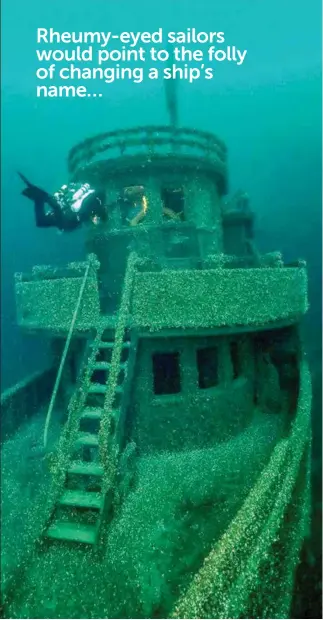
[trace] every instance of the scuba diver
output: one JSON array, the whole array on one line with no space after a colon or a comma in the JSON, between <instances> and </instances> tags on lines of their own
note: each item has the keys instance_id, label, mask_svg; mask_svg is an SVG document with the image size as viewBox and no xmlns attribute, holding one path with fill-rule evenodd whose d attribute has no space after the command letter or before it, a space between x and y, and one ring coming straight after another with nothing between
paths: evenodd
<instances>
[{"instance_id":1,"label":"scuba diver","mask_svg":"<svg viewBox=\"0 0 323 620\"><path fill-rule=\"evenodd\" d=\"M131 186L125 187L118 198L117 203L120 208L123 221L132 227L141 223L145 218L149 205L144 186L135 185ZM167 218L176 221L182 221L183 217L183 211L177 212L170 208L163 205L162 214ZM173 189L172 192L175 196L176 193L181 191L181 189Z\"/></svg>"},{"instance_id":2,"label":"scuba diver","mask_svg":"<svg viewBox=\"0 0 323 620\"><path fill-rule=\"evenodd\" d=\"M101 221L105 221L107 217L107 211L104 203L105 193L94 190L89 184L75 183L68 185L64 185L53 195L48 194L47 192L30 183L24 175L18 172L19 176L23 180L27 187L21 193L34 202L36 226L44 228L51 227L56 227L63 232L72 231L80 227L83 223L90 222L97 224Z\"/></svg>"},{"instance_id":3,"label":"scuba diver","mask_svg":"<svg viewBox=\"0 0 323 620\"><path fill-rule=\"evenodd\" d=\"M148 206L147 200L144 193L144 186L130 186L124 188L123 191L119 197L118 201L124 220L131 226L136 226L144 219Z\"/></svg>"}]
</instances>

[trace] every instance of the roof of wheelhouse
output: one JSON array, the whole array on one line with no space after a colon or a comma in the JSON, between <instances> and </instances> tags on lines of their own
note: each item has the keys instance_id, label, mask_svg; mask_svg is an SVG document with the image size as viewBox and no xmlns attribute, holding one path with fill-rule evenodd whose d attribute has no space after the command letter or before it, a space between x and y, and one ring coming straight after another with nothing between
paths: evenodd
<instances>
[{"instance_id":1,"label":"roof of wheelhouse","mask_svg":"<svg viewBox=\"0 0 323 620\"><path fill-rule=\"evenodd\" d=\"M158 170L175 168L195 172L199 170L217 177L220 192L224 194L227 190L227 150L224 142L211 133L188 128L180 128L172 126L141 126L117 131L101 133L83 141L71 149L68 156L68 168L71 179L77 181L102 182L108 174L126 171L131 172L141 169L147 169L151 172Z\"/></svg>"}]
</instances>

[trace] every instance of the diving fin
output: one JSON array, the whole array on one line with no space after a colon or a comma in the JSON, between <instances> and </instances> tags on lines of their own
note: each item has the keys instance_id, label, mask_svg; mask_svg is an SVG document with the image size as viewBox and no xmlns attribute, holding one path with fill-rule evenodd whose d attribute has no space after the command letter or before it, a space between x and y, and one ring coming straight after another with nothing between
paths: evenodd
<instances>
[{"instance_id":1,"label":"diving fin","mask_svg":"<svg viewBox=\"0 0 323 620\"><path fill-rule=\"evenodd\" d=\"M20 177L27 186L31 187L32 185L23 174L18 171L19 172L17 172Z\"/></svg>"},{"instance_id":2,"label":"diving fin","mask_svg":"<svg viewBox=\"0 0 323 620\"><path fill-rule=\"evenodd\" d=\"M48 193L40 188L30 183L24 175L18 171L18 174L27 186L22 192L22 196L23 195L32 200L36 201L47 201L50 197Z\"/></svg>"}]
</instances>

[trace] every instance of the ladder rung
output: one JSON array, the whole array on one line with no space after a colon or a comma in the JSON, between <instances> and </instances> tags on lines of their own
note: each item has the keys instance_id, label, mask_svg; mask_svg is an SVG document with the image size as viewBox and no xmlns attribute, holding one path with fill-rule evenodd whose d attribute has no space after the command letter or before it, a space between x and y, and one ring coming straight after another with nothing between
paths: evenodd
<instances>
[{"instance_id":1,"label":"ladder rung","mask_svg":"<svg viewBox=\"0 0 323 620\"><path fill-rule=\"evenodd\" d=\"M102 501L100 493L74 490L68 490L60 497L59 502L61 505L79 507L83 508L87 508L100 509Z\"/></svg>"},{"instance_id":2,"label":"ladder rung","mask_svg":"<svg viewBox=\"0 0 323 620\"><path fill-rule=\"evenodd\" d=\"M99 349L101 348L112 349L114 346L114 341L100 341L99 344Z\"/></svg>"},{"instance_id":3,"label":"ladder rung","mask_svg":"<svg viewBox=\"0 0 323 620\"><path fill-rule=\"evenodd\" d=\"M89 393L94 394L105 394L107 390L107 386L105 383L104 385L100 384L94 384L94 383L90 386L88 394ZM117 393L121 393L123 392L123 388L122 385L117 385L115 391Z\"/></svg>"},{"instance_id":4,"label":"ladder rung","mask_svg":"<svg viewBox=\"0 0 323 620\"><path fill-rule=\"evenodd\" d=\"M89 388L89 393L96 393L105 394L105 393L107 389L107 385L105 384L96 383L92 383Z\"/></svg>"},{"instance_id":5,"label":"ladder rung","mask_svg":"<svg viewBox=\"0 0 323 620\"><path fill-rule=\"evenodd\" d=\"M87 446L94 447L98 446L98 436L90 433L83 433L81 432L77 434L76 443L76 444L81 445Z\"/></svg>"},{"instance_id":6,"label":"ladder rung","mask_svg":"<svg viewBox=\"0 0 323 620\"><path fill-rule=\"evenodd\" d=\"M111 364L110 362L102 361L96 361L93 365L93 369L96 370L108 370L111 368ZM124 363L120 363L120 369L125 370L127 366L127 362L122 362Z\"/></svg>"},{"instance_id":7,"label":"ladder rung","mask_svg":"<svg viewBox=\"0 0 323 620\"><path fill-rule=\"evenodd\" d=\"M81 415L81 418L84 419L84 418L89 419L93 419L98 420L96 419L101 419L102 415L102 409L100 408L95 408L88 407L84 409Z\"/></svg>"},{"instance_id":8,"label":"ladder rung","mask_svg":"<svg viewBox=\"0 0 323 620\"><path fill-rule=\"evenodd\" d=\"M71 474L86 475L93 476L103 476L103 467L94 462L76 461L69 466L68 473Z\"/></svg>"},{"instance_id":9,"label":"ladder rung","mask_svg":"<svg viewBox=\"0 0 323 620\"><path fill-rule=\"evenodd\" d=\"M113 349L114 345L115 345L115 341L100 341L98 349L99 348ZM125 341L122 343L122 347L125 348L129 348L130 346L130 341Z\"/></svg>"},{"instance_id":10,"label":"ladder rung","mask_svg":"<svg viewBox=\"0 0 323 620\"><path fill-rule=\"evenodd\" d=\"M86 525L82 525L66 522L57 522L49 527L45 535L47 537L54 539L70 541L83 543L88 544L92 544L96 543L97 529L95 526Z\"/></svg>"},{"instance_id":11,"label":"ladder rung","mask_svg":"<svg viewBox=\"0 0 323 620\"><path fill-rule=\"evenodd\" d=\"M109 369L111 365L109 362L101 361L96 361L93 365L93 369L96 370L109 370Z\"/></svg>"}]
</instances>

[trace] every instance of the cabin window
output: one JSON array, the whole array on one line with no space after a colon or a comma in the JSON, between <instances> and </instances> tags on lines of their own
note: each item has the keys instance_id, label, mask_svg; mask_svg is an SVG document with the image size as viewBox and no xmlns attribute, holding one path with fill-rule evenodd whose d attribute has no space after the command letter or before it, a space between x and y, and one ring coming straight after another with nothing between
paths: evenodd
<instances>
[{"instance_id":1,"label":"cabin window","mask_svg":"<svg viewBox=\"0 0 323 620\"><path fill-rule=\"evenodd\" d=\"M217 347L207 347L209 348L198 349L196 353L197 358L198 376L198 382L199 388L204 389L216 386L219 382L218 377L218 351Z\"/></svg>"},{"instance_id":2,"label":"cabin window","mask_svg":"<svg viewBox=\"0 0 323 620\"><path fill-rule=\"evenodd\" d=\"M185 203L184 196L184 192L183 188L179 187L167 187L161 189L161 195L163 206L163 216L164 220L171 221L184 221L184 204Z\"/></svg>"},{"instance_id":3,"label":"cabin window","mask_svg":"<svg viewBox=\"0 0 323 620\"><path fill-rule=\"evenodd\" d=\"M230 343L230 349L231 357L233 372L233 377L234 379L238 378L241 374L242 371L241 366L241 361L239 347L238 343L234 341Z\"/></svg>"},{"instance_id":4,"label":"cabin window","mask_svg":"<svg viewBox=\"0 0 323 620\"><path fill-rule=\"evenodd\" d=\"M125 187L120 194L118 201L121 213L121 216L123 225L132 227L141 224L145 218L148 208L148 200L145 194L145 190L144 186L139 185L137 186L133 186Z\"/></svg>"},{"instance_id":5,"label":"cabin window","mask_svg":"<svg viewBox=\"0 0 323 620\"><path fill-rule=\"evenodd\" d=\"M179 393L181 389L180 382L180 365L179 352L175 353L155 353L152 358L153 364L154 393L158 395L165 394L174 394Z\"/></svg>"}]
</instances>

